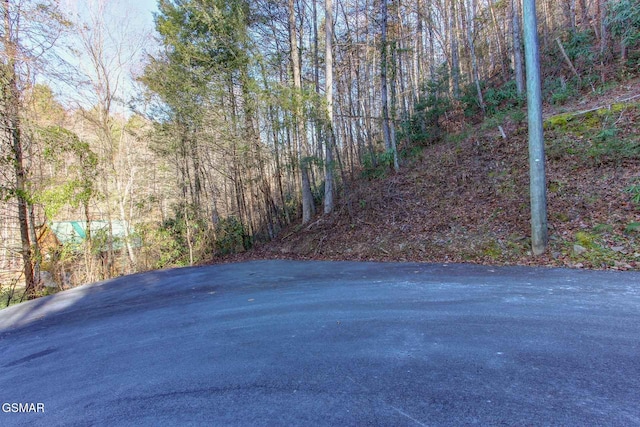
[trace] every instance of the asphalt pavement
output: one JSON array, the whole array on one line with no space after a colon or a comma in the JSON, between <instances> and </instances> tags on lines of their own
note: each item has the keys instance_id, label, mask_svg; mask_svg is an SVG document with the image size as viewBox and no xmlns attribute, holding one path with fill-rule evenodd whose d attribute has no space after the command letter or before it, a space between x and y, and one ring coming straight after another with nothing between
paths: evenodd
<instances>
[{"instance_id":1,"label":"asphalt pavement","mask_svg":"<svg viewBox=\"0 0 640 427\"><path fill-rule=\"evenodd\" d=\"M278 261L252 262L168 270L128 276L85 286L0 310L0 426L108 426L127 425L358 426L640 426L640 273L436 264Z\"/></svg>"}]
</instances>

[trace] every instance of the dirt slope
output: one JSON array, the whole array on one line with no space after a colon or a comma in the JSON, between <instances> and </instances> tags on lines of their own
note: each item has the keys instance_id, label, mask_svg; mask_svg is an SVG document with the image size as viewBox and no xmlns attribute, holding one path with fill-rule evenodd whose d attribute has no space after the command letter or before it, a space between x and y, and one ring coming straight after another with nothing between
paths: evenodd
<instances>
[{"instance_id":1,"label":"dirt slope","mask_svg":"<svg viewBox=\"0 0 640 427\"><path fill-rule=\"evenodd\" d=\"M586 94L583 98L565 106L545 106L545 131L548 185L549 251L541 257L532 257L530 253L527 141L526 119L521 111L499 114L473 127L449 123L450 128L462 129L456 134L450 133L446 140L424 148L417 156L404 159L401 172L379 171L383 176L379 178L360 177L350 184L348 199L343 197L335 214L325 216L319 215L307 226L294 225L282 231L276 239L268 243L257 245L250 251L213 262L266 258L378 260L567 266L581 268L639 269L640 262L640 204L633 201L634 192L628 189L640 183L640 78L617 86L605 95Z\"/></svg>"}]
</instances>

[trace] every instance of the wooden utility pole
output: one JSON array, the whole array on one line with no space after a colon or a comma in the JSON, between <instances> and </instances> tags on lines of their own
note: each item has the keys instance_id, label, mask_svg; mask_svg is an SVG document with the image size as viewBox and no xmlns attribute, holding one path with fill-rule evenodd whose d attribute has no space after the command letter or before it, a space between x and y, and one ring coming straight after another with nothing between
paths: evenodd
<instances>
[{"instance_id":1,"label":"wooden utility pole","mask_svg":"<svg viewBox=\"0 0 640 427\"><path fill-rule=\"evenodd\" d=\"M536 4L534 0L524 0L523 16L524 20L525 50L529 143L530 190L531 212L532 242L532 251L534 255L540 255L545 252L548 241L546 185L545 162L543 131L539 46L537 30Z\"/></svg>"}]
</instances>

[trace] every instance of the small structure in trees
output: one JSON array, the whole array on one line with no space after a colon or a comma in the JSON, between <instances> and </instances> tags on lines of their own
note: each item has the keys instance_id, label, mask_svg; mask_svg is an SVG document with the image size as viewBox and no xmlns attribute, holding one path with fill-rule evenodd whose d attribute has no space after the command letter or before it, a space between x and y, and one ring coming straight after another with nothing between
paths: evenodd
<instances>
[{"instance_id":1,"label":"small structure in trees","mask_svg":"<svg viewBox=\"0 0 640 427\"><path fill-rule=\"evenodd\" d=\"M98 252L104 252L109 250L118 251L125 247L126 236L132 234L132 229L129 224L125 221L114 220L110 221L102 220L91 221L88 229L87 226L87 221L79 220L71 221L56 221L48 223L47 229L43 233L43 238L47 236L43 243L48 246L48 242L54 242L56 246L66 245L75 250L80 250L82 246L86 241L89 235L92 239L94 246ZM139 240L131 242L132 247L140 247L142 243ZM45 246L42 251L46 251Z\"/></svg>"},{"instance_id":2,"label":"small structure in trees","mask_svg":"<svg viewBox=\"0 0 640 427\"><path fill-rule=\"evenodd\" d=\"M137 238L131 239L133 229L126 221L112 220L98 220L89 222L80 220L58 221L51 222L41 227L38 237L38 241L43 258L42 270L50 273L54 281L62 288L77 284L111 277L104 272L113 268L114 255L127 249L127 245L133 248L141 248L141 240ZM127 243L127 235L131 241Z\"/></svg>"}]
</instances>

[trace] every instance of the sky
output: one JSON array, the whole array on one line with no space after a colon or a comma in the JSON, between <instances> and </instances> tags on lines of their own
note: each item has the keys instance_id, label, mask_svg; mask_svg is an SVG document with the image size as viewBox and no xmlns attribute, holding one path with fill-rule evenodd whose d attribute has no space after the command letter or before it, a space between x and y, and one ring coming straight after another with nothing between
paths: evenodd
<instances>
[{"instance_id":1,"label":"sky","mask_svg":"<svg viewBox=\"0 0 640 427\"><path fill-rule=\"evenodd\" d=\"M136 91L134 77L142 73L145 55L153 52L155 46L154 37L154 22L153 13L157 11L157 0L60 0L63 11L75 21L86 24L85 36L93 37L97 30L95 14L99 16L104 25L103 33L104 62L108 67L112 87L118 87L117 97L125 99L133 95ZM95 85L59 85L54 82L47 82L53 87L61 102L69 107L79 106L90 108L96 97ZM87 80L96 80L96 73L86 49L82 44L80 36L83 30L75 30L67 40L79 53L74 56L65 54L65 59ZM115 112L130 116L125 102L115 105Z\"/></svg>"},{"instance_id":2,"label":"sky","mask_svg":"<svg viewBox=\"0 0 640 427\"><path fill-rule=\"evenodd\" d=\"M141 28L148 27L153 29L153 18L152 14L157 11L157 0L135 0L131 1L115 0L62 0L61 3L65 11L72 14L81 14L86 13L88 7L94 6L99 3L104 3L107 9L113 10L116 14L121 16L126 14L135 24Z\"/></svg>"}]
</instances>

